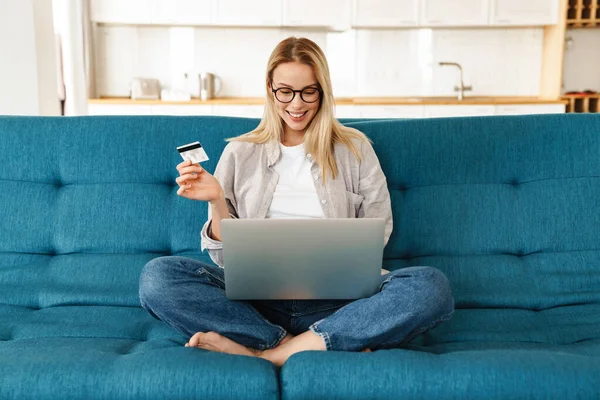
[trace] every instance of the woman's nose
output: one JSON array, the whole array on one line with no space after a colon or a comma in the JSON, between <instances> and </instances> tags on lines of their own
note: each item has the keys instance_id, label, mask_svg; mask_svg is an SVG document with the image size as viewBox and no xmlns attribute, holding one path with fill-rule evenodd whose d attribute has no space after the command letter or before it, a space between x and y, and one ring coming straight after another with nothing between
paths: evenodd
<instances>
[{"instance_id":1,"label":"woman's nose","mask_svg":"<svg viewBox=\"0 0 600 400\"><path fill-rule=\"evenodd\" d=\"M294 106L298 107L302 107L304 104L304 103L301 98L301 94L299 93L297 93L295 97L293 99L291 103Z\"/></svg>"}]
</instances>

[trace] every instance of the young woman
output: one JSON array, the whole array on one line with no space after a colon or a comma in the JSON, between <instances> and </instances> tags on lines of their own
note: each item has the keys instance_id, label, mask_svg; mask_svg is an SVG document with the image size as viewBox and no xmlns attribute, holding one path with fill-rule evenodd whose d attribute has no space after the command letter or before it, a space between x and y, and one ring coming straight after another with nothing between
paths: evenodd
<instances>
[{"instance_id":1,"label":"young woman","mask_svg":"<svg viewBox=\"0 0 600 400\"><path fill-rule=\"evenodd\" d=\"M385 244L389 239L392 229L391 203L385 177L372 147L366 136L357 130L343 126L334 117L334 102L328 65L323 52L315 43L305 38L290 37L277 45L269 59L265 85L267 93L264 116L255 130L230 140L222 154L213 176L199 165L186 161L178 165L178 196L209 203L209 217L202 231L202 250L206 249L217 267L186 257L172 256L153 259L145 266L141 276L139 293L142 306L152 315L191 338L185 346L209 350L264 358L280 366L293 354L307 350L367 351L397 347L451 317L454 309L454 301L447 278L439 270L429 267L410 267L389 272L383 269L380 290L371 297L353 301L327 300L232 301L226 298L222 257L221 220L229 218L337 218L378 217L386 219Z\"/></svg>"}]
</instances>

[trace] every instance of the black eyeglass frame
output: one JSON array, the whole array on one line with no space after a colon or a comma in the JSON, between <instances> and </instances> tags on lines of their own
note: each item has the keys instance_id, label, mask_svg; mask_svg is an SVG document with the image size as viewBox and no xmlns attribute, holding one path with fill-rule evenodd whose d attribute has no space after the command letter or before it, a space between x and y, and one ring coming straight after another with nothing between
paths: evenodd
<instances>
[{"instance_id":1,"label":"black eyeglass frame","mask_svg":"<svg viewBox=\"0 0 600 400\"><path fill-rule=\"evenodd\" d=\"M323 94L323 90L319 88L315 87L306 87L300 90L294 90L290 88L286 87L276 88L278 89L273 89L272 85L270 85L271 89L271 90L274 94L276 99L280 102L286 104L290 103L295 99L296 93L300 93L300 97L303 102L310 104L314 103L320 100ZM316 90L319 94L318 98L316 100L312 101L306 101L303 96L302 92L307 89L311 89ZM292 99L286 102L280 100L277 96L277 91L281 90L284 89L292 91Z\"/></svg>"}]
</instances>

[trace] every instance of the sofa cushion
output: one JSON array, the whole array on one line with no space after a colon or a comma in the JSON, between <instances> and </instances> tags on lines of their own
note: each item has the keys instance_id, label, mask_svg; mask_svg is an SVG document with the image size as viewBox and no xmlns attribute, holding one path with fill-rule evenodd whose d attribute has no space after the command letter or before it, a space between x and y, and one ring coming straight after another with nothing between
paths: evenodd
<instances>
[{"instance_id":1,"label":"sofa cushion","mask_svg":"<svg viewBox=\"0 0 600 400\"><path fill-rule=\"evenodd\" d=\"M597 398L600 388L600 339L566 346L556 346L538 343L493 342L485 343L460 343L429 353L426 348L385 350L372 353L318 352L304 352L293 355L281 370L282 400L311 399L421 399L526 399L556 399L575 398L586 399Z\"/></svg>"},{"instance_id":2,"label":"sofa cushion","mask_svg":"<svg viewBox=\"0 0 600 400\"><path fill-rule=\"evenodd\" d=\"M384 254L387 264L391 269L417 265L429 265L440 269L447 274L453 286L458 308L511 306L516 308L541 309L584 302L600 302L600 275L598 271L600 252L600 138L600 115L535 115L512 117L489 117L371 122L353 124L374 140L374 146L387 177L392 199L394 230Z\"/></svg>"},{"instance_id":3,"label":"sofa cushion","mask_svg":"<svg viewBox=\"0 0 600 400\"><path fill-rule=\"evenodd\" d=\"M208 255L200 251L200 230L207 217L207 205L177 196L176 165L182 161L175 146L201 139L211 159L203 166L212 171L225 144L224 138L250 130L256 125L256 120L228 118L126 117L93 117L56 118L0 117L0 146L3 156L0 160L0 202L2 213L0 220L0 303L37 308L60 304L82 304L139 306L138 281L140 270L150 259L165 255L188 256L210 262Z\"/></svg>"},{"instance_id":4,"label":"sofa cushion","mask_svg":"<svg viewBox=\"0 0 600 400\"><path fill-rule=\"evenodd\" d=\"M373 353L309 352L293 355L281 369L281 386L284 399L384 399L411 398L417 399L470 398L502 399L511 398L595 398L600 391L600 319L600 304L589 304L558 307L540 311L508 308L488 309L458 309L451 320L414 339L400 349L380 350Z\"/></svg>"},{"instance_id":5,"label":"sofa cushion","mask_svg":"<svg viewBox=\"0 0 600 400\"><path fill-rule=\"evenodd\" d=\"M118 399L246 398L251 399L279 399L278 375L276 368L267 360L216 353L200 349L183 347L187 339L148 315L146 311L138 307L74 305L49 307L38 309L14 306L0 305L0 398L31 399L89 399L93 398Z\"/></svg>"}]
</instances>

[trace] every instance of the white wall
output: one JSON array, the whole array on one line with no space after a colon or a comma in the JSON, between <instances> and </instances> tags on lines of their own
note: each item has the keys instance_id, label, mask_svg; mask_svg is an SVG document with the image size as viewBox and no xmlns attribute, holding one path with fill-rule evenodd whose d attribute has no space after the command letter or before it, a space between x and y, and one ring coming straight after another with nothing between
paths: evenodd
<instances>
[{"instance_id":1,"label":"white wall","mask_svg":"<svg viewBox=\"0 0 600 400\"><path fill-rule=\"evenodd\" d=\"M339 97L358 96L450 96L455 94L453 88L458 82L457 68L437 66L439 61L453 61L463 64L465 84L474 86L470 95L505 95L538 96L540 92L543 28L479 29L377 29L332 32L280 28L180 28L137 26L105 26L97 27L95 38L97 95L112 96L128 96L131 77L150 77L159 79L164 88L179 85L184 72L208 71L219 75L223 81L222 96L264 97L264 77L269 54L279 41L291 35L308 37L320 45L328 56L335 95Z\"/></svg>"},{"instance_id":2,"label":"white wall","mask_svg":"<svg viewBox=\"0 0 600 400\"><path fill-rule=\"evenodd\" d=\"M0 0L0 115L59 115L59 103L57 95L54 38L52 19L52 2L45 0Z\"/></svg>"},{"instance_id":3,"label":"white wall","mask_svg":"<svg viewBox=\"0 0 600 400\"><path fill-rule=\"evenodd\" d=\"M567 39L571 39L570 43L567 47L565 53L564 85L563 92L574 91L594 90L600 93L600 30L594 29L573 29L566 32Z\"/></svg>"},{"instance_id":4,"label":"white wall","mask_svg":"<svg viewBox=\"0 0 600 400\"><path fill-rule=\"evenodd\" d=\"M31 1L0 0L0 88L0 114L24 114L35 115L39 113L37 68L36 62L34 22L33 15L33 6Z\"/></svg>"}]
</instances>

